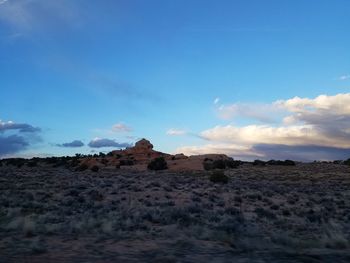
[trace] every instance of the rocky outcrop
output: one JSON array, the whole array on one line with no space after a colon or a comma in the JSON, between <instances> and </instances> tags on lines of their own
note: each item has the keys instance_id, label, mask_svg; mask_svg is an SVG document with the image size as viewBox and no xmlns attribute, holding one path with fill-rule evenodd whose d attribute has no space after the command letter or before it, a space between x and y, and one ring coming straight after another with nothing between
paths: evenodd
<instances>
[{"instance_id":1,"label":"rocky outcrop","mask_svg":"<svg viewBox=\"0 0 350 263\"><path fill-rule=\"evenodd\" d=\"M189 156L189 157L181 153L173 155L153 150L153 144L149 141L145 139L141 139L140 141L136 142L134 147L130 147L122 150L116 150L102 158L84 158L83 163L90 167L95 165L109 167L118 167L124 169L138 170L140 171L147 170L147 166L151 161L161 157L165 159L167 164L167 168L171 171L199 171L204 170L203 165L205 160L231 160L233 159L223 154L212 154Z\"/></svg>"},{"instance_id":2,"label":"rocky outcrop","mask_svg":"<svg viewBox=\"0 0 350 263\"><path fill-rule=\"evenodd\" d=\"M163 157L167 159L172 156L171 155L160 152L153 150L153 146L149 141L145 139L141 139L140 141L136 142L134 147L127 148L124 150L120 150L112 151L112 156L118 159L122 162L126 160L131 160L136 164L147 164L152 160L156 158Z\"/></svg>"}]
</instances>

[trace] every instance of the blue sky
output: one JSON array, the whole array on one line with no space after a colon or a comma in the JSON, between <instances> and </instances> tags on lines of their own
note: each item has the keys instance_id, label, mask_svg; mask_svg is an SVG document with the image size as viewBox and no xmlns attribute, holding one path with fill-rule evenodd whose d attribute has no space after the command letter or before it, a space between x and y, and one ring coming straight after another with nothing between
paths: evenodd
<instances>
[{"instance_id":1,"label":"blue sky","mask_svg":"<svg viewBox=\"0 0 350 263\"><path fill-rule=\"evenodd\" d=\"M346 125L350 112L347 107L350 89L350 2L346 0L274 1L270 0L232 1L183 1L159 0L119 1L61 0L57 1L31 0L0 0L0 149L0 156L64 155L78 152L109 151L120 145L132 144L140 137L149 138L158 150L169 152L184 152L188 154L211 152L223 152L238 158L249 159L271 157L271 146L275 146L274 157L302 159L316 158L329 159L350 157L350 145L343 143L350 139L350 127ZM41 129L30 132L22 130L13 124L29 125ZM70 147L75 140L81 141L85 146ZM90 147L99 142L112 147ZM340 127L335 132L330 127ZM309 134L318 139L310 139ZM267 128L273 129L267 134Z\"/></svg>"}]
</instances>

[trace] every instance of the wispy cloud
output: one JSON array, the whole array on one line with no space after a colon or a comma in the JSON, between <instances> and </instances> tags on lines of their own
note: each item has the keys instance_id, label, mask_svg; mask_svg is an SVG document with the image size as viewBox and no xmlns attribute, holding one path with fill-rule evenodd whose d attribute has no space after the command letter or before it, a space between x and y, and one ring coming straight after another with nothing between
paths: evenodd
<instances>
[{"instance_id":1,"label":"wispy cloud","mask_svg":"<svg viewBox=\"0 0 350 263\"><path fill-rule=\"evenodd\" d=\"M350 79L350 75L348 73L347 75L343 75L338 78L338 80L341 80L342 81Z\"/></svg>"},{"instance_id":2,"label":"wispy cloud","mask_svg":"<svg viewBox=\"0 0 350 263\"><path fill-rule=\"evenodd\" d=\"M25 34L40 30L52 30L55 28L59 28L63 27L72 28L81 25L82 21L79 9L75 6L74 1L63 0L57 1L41 1L37 0L23 1L14 0L10 1L6 0L0 0L0 19L10 27L17 32Z\"/></svg>"},{"instance_id":3,"label":"wispy cloud","mask_svg":"<svg viewBox=\"0 0 350 263\"><path fill-rule=\"evenodd\" d=\"M221 25L214 25L210 26L203 26L199 27L197 26L193 27L188 27L184 28L185 31L194 32L200 32L198 33L205 32L212 32L231 33L238 33L255 32L259 32L268 33L289 31L291 29L285 28L281 28L265 26L257 27L236 27Z\"/></svg>"},{"instance_id":4,"label":"wispy cloud","mask_svg":"<svg viewBox=\"0 0 350 263\"><path fill-rule=\"evenodd\" d=\"M271 123L276 121L279 116L283 115L283 109L278 105L274 104L250 103L239 103L241 102L227 105L221 105L216 109L219 117L225 120L228 120L238 118L247 118L257 120L261 122Z\"/></svg>"},{"instance_id":5,"label":"wispy cloud","mask_svg":"<svg viewBox=\"0 0 350 263\"><path fill-rule=\"evenodd\" d=\"M215 105L219 103L220 102L220 98L216 97L218 98L215 98L213 102Z\"/></svg>"},{"instance_id":6,"label":"wispy cloud","mask_svg":"<svg viewBox=\"0 0 350 263\"><path fill-rule=\"evenodd\" d=\"M172 136L179 136L187 134L188 133L184 130L183 129L179 129L172 128L168 130L167 130L166 134Z\"/></svg>"},{"instance_id":7,"label":"wispy cloud","mask_svg":"<svg viewBox=\"0 0 350 263\"><path fill-rule=\"evenodd\" d=\"M132 130L132 128L128 126L123 123L118 123L112 126L112 131L115 132L131 132Z\"/></svg>"}]
</instances>

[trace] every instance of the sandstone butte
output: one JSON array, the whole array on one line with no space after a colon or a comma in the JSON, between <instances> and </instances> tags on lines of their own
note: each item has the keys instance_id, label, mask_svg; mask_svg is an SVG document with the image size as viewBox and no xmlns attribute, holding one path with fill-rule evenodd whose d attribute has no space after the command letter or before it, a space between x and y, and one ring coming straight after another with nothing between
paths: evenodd
<instances>
[{"instance_id":1,"label":"sandstone butte","mask_svg":"<svg viewBox=\"0 0 350 263\"><path fill-rule=\"evenodd\" d=\"M108 156L102 157L85 157L81 159L81 164L85 164L89 167L96 165L100 167L119 167L122 169L136 171L147 171L147 166L154 158L162 157L166 160L168 167L167 171L171 171L175 172L182 171L200 171L204 170L203 166L203 162L206 158L214 160L221 159L225 160L231 158L223 154L213 154L197 155L187 156L181 153L173 155L153 150L153 144L149 141L145 139L141 139L140 141L136 142L134 147L130 147L125 149L112 151Z\"/></svg>"}]
</instances>

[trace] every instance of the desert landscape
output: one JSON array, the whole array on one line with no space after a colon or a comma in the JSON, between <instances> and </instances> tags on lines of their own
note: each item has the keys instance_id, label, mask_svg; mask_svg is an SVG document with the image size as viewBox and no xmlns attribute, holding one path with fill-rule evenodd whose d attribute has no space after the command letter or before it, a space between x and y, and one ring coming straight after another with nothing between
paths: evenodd
<instances>
[{"instance_id":1,"label":"desert landscape","mask_svg":"<svg viewBox=\"0 0 350 263\"><path fill-rule=\"evenodd\" d=\"M214 1L192 0L0 0L0 263L232 263L350 263L350 0L299 1L291 0L226 0Z\"/></svg>"},{"instance_id":2,"label":"desert landscape","mask_svg":"<svg viewBox=\"0 0 350 263\"><path fill-rule=\"evenodd\" d=\"M125 150L114 151L107 155L91 157L81 156L61 158L3 159L0 163L0 262L243 262L350 262L350 166L345 162L324 162L302 163L269 161L240 162L223 155L209 155L190 157L179 155L174 156L154 151L149 141L141 140L136 146ZM167 167L144 165L160 158L164 159Z\"/></svg>"}]
</instances>

